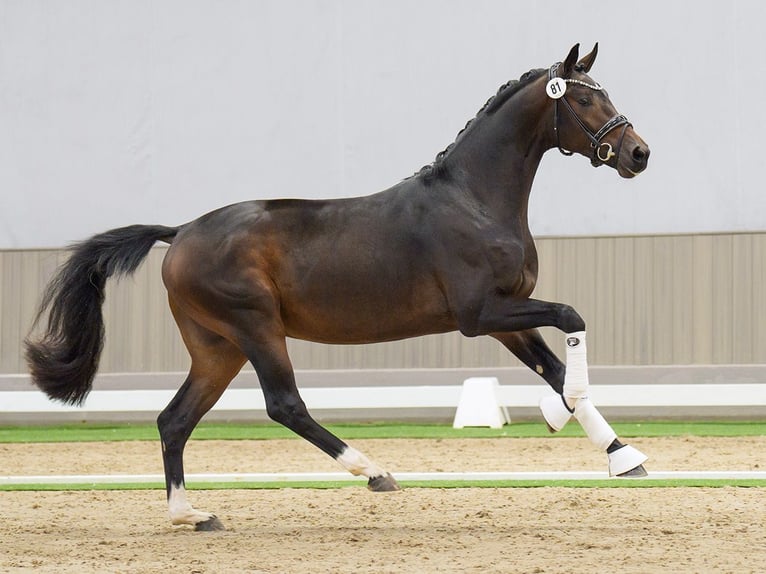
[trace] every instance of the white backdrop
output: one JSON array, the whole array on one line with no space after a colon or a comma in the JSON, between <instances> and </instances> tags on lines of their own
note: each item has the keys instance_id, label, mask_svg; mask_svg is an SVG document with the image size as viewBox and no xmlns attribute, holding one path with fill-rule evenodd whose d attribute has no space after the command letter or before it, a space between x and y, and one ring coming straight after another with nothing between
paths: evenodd
<instances>
[{"instance_id":1,"label":"white backdrop","mask_svg":"<svg viewBox=\"0 0 766 574\"><path fill-rule=\"evenodd\" d=\"M552 151L544 158L533 193L530 224L537 235L581 235L766 230L766 203L763 186L766 74L761 36L766 4L749 1L680 3L651 0L635 3L592 1L510 2L506 0L314 0L203 1L195 0L0 0L0 248L56 247L108 228L135 223L179 224L221 205L251 198L280 197L337 197L369 194L392 185L431 161L504 81L562 59L575 41L586 51L599 40L601 51L592 73L653 149L649 170L636 180L623 181L609 168L592 169L585 158L565 158Z\"/></svg>"}]
</instances>

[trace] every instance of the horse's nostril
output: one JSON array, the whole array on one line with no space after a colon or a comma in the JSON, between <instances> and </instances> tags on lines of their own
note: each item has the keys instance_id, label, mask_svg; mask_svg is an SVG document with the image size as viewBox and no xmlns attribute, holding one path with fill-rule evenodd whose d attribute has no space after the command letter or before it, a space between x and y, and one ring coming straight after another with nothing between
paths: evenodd
<instances>
[{"instance_id":1,"label":"horse's nostril","mask_svg":"<svg viewBox=\"0 0 766 574\"><path fill-rule=\"evenodd\" d=\"M641 146L638 146L633 149L632 155L634 159L639 162L644 160L648 155L648 151L643 149Z\"/></svg>"}]
</instances>

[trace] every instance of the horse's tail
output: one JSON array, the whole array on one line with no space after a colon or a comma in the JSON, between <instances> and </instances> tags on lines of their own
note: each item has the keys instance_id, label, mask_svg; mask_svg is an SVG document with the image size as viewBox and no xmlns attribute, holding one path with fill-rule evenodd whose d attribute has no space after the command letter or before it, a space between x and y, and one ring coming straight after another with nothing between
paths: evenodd
<instances>
[{"instance_id":1,"label":"horse's tail","mask_svg":"<svg viewBox=\"0 0 766 574\"><path fill-rule=\"evenodd\" d=\"M51 398L73 405L80 405L91 390L93 379L97 370L104 339L104 328L102 309L106 281L111 275L122 276L133 274L156 241L171 242L180 228L143 225L134 225L105 232L73 246L71 256L59 269L46 288L34 325L38 323L48 309L48 326L38 340L25 340L26 356L33 382Z\"/></svg>"}]
</instances>

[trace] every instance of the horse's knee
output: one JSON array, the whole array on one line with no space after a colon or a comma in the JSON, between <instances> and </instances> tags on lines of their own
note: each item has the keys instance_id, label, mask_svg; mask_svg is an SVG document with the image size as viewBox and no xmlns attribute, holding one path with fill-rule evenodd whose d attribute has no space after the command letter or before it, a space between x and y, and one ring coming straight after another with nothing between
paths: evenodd
<instances>
[{"instance_id":1,"label":"horse's knee","mask_svg":"<svg viewBox=\"0 0 766 574\"><path fill-rule=\"evenodd\" d=\"M559 309L559 322L561 330L566 333L570 333L580 331L585 331L586 327L585 322L576 310L571 305L562 304Z\"/></svg>"}]
</instances>

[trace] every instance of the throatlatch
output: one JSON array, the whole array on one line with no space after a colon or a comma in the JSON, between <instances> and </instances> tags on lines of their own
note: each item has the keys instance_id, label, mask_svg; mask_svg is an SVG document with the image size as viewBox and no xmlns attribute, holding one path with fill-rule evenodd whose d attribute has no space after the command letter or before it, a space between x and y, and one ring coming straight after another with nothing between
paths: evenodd
<instances>
[{"instance_id":1,"label":"throatlatch","mask_svg":"<svg viewBox=\"0 0 766 574\"><path fill-rule=\"evenodd\" d=\"M566 350L566 370L562 395L545 396L540 403L540 408L548 426L554 432L560 431L573 416L577 419L591 442L605 452L617 438L616 433L600 413L587 396L589 386L585 330L565 334ZM625 445L608 454L610 476L616 476L627 472L644 463L649 458L633 447Z\"/></svg>"}]
</instances>

